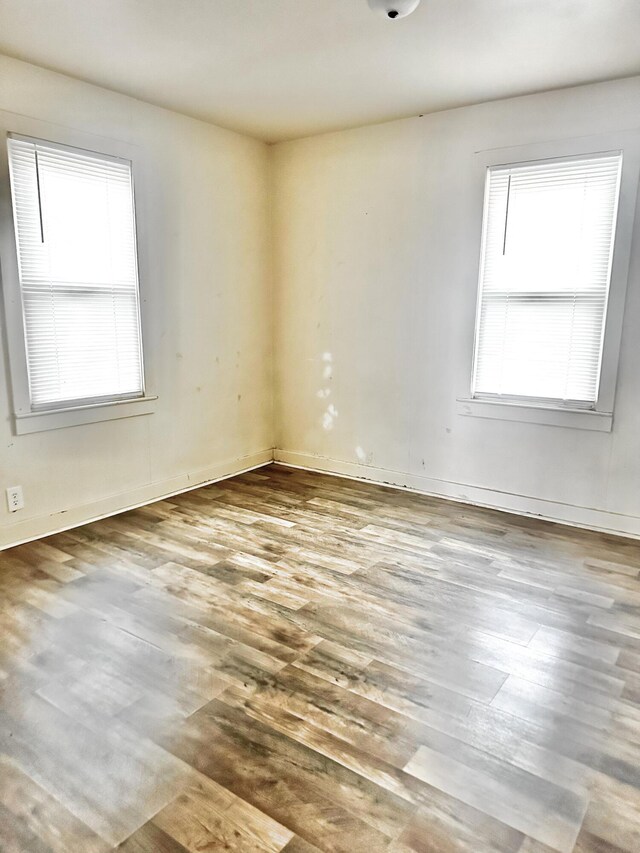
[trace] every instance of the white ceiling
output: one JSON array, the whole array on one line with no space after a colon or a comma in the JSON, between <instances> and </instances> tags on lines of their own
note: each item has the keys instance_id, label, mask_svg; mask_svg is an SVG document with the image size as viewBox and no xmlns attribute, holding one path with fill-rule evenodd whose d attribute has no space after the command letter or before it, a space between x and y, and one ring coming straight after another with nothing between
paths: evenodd
<instances>
[{"instance_id":1,"label":"white ceiling","mask_svg":"<svg viewBox=\"0 0 640 853\"><path fill-rule=\"evenodd\" d=\"M270 141L276 141L514 95L640 73L640 0L423 0L415 14L392 22L371 13L365 0L0 0L0 52Z\"/></svg>"}]
</instances>

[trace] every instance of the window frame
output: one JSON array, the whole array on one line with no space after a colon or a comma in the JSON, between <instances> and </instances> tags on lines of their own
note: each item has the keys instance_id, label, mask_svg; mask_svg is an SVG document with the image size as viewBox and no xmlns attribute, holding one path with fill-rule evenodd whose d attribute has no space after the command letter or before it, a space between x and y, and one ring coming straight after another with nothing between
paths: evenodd
<instances>
[{"instance_id":1,"label":"window frame","mask_svg":"<svg viewBox=\"0 0 640 853\"><path fill-rule=\"evenodd\" d=\"M140 224L144 217L140 215L140 186L144 181L136 147L117 140L109 139L6 112L0 112L0 255L2 262L0 271L4 306L4 327L10 379L10 406L13 416L13 433L17 435L148 414L154 411L157 397L153 392L153 371L149 370L150 359L147 311L146 259L141 247L145 236ZM28 139L56 147L81 149L108 159L126 160L131 163L135 237L138 272L138 298L143 376L143 393L134 397L95 398L45 408L32 406L29 387L27 354L14 213L11 192L7 141L9 137Z\"/></svg>"},{"instance_id":2,"label":"window frame","mask_svg":"<svg viewBox=\"0 0 640 853\"><path fill-rule=\"evenodd\" d=\"M457 398L457 414L602 431L610 431L612 427L617 377L640 169L640 133L631 131L590 137L576 138L477 152L474 159L474 172L477 176L474 191L481 217L478 238L476 292L469 328L468 361L469 368L464 379L463 391ZM622 167L609 290L603 336L598 399L593 407L572 406L568 403L514 396L505 397L485 395L474 397L472 392L477 323L479 315L484 254L483 242L487 200L487 178L490 167L517 165L540 161L592 156L606 152L622 152Z\"/></svg>"}]
</instances>

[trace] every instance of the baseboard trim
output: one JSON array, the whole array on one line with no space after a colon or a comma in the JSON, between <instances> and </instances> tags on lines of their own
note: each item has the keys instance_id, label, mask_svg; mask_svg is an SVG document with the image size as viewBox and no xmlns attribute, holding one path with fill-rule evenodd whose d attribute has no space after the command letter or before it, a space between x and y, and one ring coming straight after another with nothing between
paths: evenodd
<instances>
[{"instance_id":1,"label":"baseboard trim","mask_svg":"<svg viewBox=\"0 0 640 853\"><path fill-rule=\"evenodd\" d=\"M375 467L292 451L277 449L273 452L275 461L287 466L344 477L351 479L371 482L392 488L398 488L466 504L479 506L528 517L533 517L569 526L636 539L640 539L640 518L633 516L506 492L382 468Z\"/></svg>"},{"instance_id":2,"label":"baseboard trim","mask_svg":"<svg viewBox=\"0 0 640 853\"><path fill-rule=\"evenodd\" d=\"M169 479L149 484L138 489L108 497L84 506L22 521L0 531L0 551L114 515L208 485L269 464L274 461L289 467L328 474L459 502L604 533L640 539L640 518L633 516L537 498L387 469L297 452L270 448L252 454Z\"/></svg>"},{"instance_id":3,"label":"baseboard trim","mask_svg":"<svg viewBox=\"0 0 640 853\"><path fill-rule=\"evenodd\" d=\"M23 520L0 531L0 551L114 515L225 479L263 466L273 461L273 450L269 448L255 453L166 480L152 483L131 491L111 496L89 504L52 514Z\"/></svg>"}]
</instances>

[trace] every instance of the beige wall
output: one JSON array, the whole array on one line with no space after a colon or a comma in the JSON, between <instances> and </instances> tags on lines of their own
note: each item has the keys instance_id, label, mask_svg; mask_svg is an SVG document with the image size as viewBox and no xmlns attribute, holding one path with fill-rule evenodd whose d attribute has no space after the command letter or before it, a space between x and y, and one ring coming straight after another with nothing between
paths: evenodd
<instances>
[{"instance_id":1,"label":"beige wall","mask_svg":"<svg viewBox=\"0 0 640 853\"><path fill-rule=\"evenodd\" d=\"M16 113L38 119L44 136L48 128L64 126L95 135L97 149L103 137L134 145L145 165L144 185L136 188L140 235L141 272L146 267L146 290L154 296L146 303L146 353L158 398L155 414L14 437L11 429L6 347L0 355L0 546L165 494L269 458L272 444L271 378L271 302L269 277L267 147L260 142L10 59L0 56L0 129L11 130ZM26 508L11 516L7 511L3 489L16 484L23 485Z\"/></svg>"},{"instance_id":2,"label":"beige wall","mask_svg":"<svg viewBox=\"0 0 640 853\"><path fill-rule=\"evenodd\" d=\"M634 239L613 433L466 417L457 413L456 396L469 392L469 353L475 307L481 222L482 180L473 152L640 127L640 77L487 104L281 144L274 149L275 287L278 457L288 462L401 484L440 494L570 521L640 534L640 240Z\"/></svg>"}]
</instances>

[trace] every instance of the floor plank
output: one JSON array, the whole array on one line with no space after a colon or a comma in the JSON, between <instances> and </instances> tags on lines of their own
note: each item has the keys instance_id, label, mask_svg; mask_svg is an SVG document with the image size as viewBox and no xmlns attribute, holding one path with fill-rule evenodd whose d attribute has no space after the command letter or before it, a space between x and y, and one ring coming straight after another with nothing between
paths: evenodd
<instances>
[{"instance_id":1,"label":"floor plank","mask_svg":"<svg viewBox=\"0 0 640 853\"><path fill-rule=\"evenodd\" d=\"M409 853L464 851L471 853L633 853L640 849L640 543L334 477L273 466L0 553L0 850L15 853L108 853L194 853L209 850L303 853L322 851Z\"/></svg>"}]
</instances>

